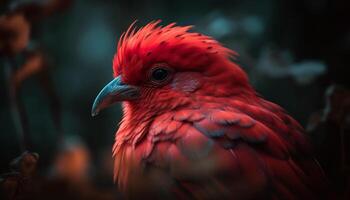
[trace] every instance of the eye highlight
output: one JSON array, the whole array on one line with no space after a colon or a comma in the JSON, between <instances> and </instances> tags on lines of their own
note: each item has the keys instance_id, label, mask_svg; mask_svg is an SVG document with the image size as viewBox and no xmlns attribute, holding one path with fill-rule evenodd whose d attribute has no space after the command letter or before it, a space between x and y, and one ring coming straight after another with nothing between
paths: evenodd
<instances>
[{"instance_id":1,"label":"eye highlight","mask_svg":"<svg viewBox=\"0 0 350 200\"><path fill-rule=\"evenodd\" d=\"M159 84L166 82L168 80L169 80L171 73L171 69L168 68L170 67L164 66L157 66L153 68L150 73L150 78L152 82Z\"/></svg>"}]
</instances>

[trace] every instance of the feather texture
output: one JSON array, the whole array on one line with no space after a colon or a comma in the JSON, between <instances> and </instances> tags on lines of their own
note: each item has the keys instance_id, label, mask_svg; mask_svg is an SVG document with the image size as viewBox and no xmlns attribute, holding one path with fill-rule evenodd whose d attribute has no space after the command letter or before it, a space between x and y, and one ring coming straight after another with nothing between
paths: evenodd
<instances>
[{"instance_id":1,"label":"feather texture","mask_svg":"<svg viewBox=\"0 0 350 200\"><path fill-rule=\"evenodd\" d=\"M327 182L322 170L313 157L310 145L303 133L303 128L280 107L261 98L251 87L245 74L229 57L236 54L209 37L201 34L189 32L190 26L183 27L173 24L163 27L159 26L159 21L153 22L138 30L132 26L121 38L118 45L118 51L114 59L114 75L123 77L123 83L138 86L141 91L141 99L123 103L124 117L117 133L113 153L115 160L115 179L121 189L131 198L149 198L162 199L166 198L197 199L327 199ZM169 83L159 86L151 86L147 83L149 71L154 63L163 63L172 68L173 74Z\"/></svg>"}]
</instances>

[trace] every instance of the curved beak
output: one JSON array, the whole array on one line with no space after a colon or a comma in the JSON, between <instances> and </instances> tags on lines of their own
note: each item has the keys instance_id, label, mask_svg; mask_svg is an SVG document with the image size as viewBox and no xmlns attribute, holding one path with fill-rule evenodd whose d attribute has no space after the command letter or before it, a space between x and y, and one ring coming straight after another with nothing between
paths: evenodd
<instances>
[{"instance_id":1,"label":"curved beak","mask_svg":"<svg viewBox=\"0 0 350 200\"><path fill-rule=\"evenodd\" d=\"M99 93L95 99L92 107L91 114L92 116L96 116L100 111L116 103L121 101L125 101L137 99L140 95L140 92L138 87L124 84L121 80L121 79L120 75L106 85Z\"/></svg>"}]
</instances>

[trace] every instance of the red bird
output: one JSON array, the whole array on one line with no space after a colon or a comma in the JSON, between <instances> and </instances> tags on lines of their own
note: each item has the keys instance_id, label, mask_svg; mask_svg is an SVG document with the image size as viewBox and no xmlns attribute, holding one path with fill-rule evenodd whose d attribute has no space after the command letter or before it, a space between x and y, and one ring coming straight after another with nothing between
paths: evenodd
<instances>
[{"instance_id":1,"label":"red bird","mask_svg":"<svg viewBox=\"0 0 350 200\"><path fill-rule=\"evenodd\" d=\"M120 190L124 192L128 198L179 199L311 199L326 199L326 181L322 170L312 155L310 146L304 134L303 128L279 106L264 99L252 88L244 71L232 60L237 54L210 37L199 33L190 32L191 26L180 27L174 23L161 27L158 20L136 30L133 25L121 36L113 62L114 80L104 87L95 100L92 110L92 115L96 115L101 110L117 102L122 101L124 115L117 132L113 149L115 178Z\"/></svg>"}]
</instances>

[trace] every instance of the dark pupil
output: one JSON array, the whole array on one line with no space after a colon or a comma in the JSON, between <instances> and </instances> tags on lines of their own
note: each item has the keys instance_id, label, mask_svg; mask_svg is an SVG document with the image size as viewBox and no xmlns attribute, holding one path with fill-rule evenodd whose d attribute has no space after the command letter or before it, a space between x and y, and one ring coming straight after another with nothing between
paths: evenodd
<instances>
[{"instance_id":1,"label":"dark pupil","mask_svg":"<svg viewBox=\"0 0 350 200\"><path fill-rule=\"evenodd\" d=\"M160 81L166 79L168 75L168 71L164 69L157 69L153 71L152 76L154 80Z\"/></svg>"}]
</instances>

